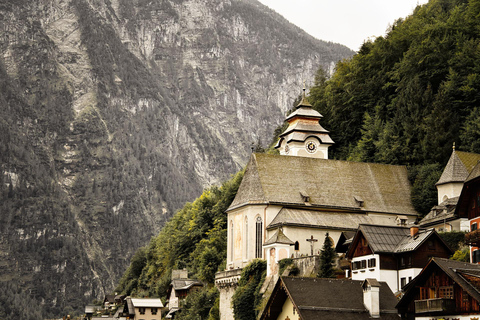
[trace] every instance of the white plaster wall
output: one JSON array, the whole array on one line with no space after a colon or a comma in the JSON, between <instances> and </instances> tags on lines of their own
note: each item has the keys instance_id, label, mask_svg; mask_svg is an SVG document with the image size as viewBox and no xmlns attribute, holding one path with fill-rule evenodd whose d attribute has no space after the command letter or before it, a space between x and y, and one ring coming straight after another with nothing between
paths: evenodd
<instances>
[{"instance_id":1,"label":"white plaster wall","mask_svg":"<svg viewBox=\"0 0 480 320\"><path fill-rule=\"evenodd\" d=\"M283 231L285 235L293 242L298 241L299 243L299 250L295 251L293 245L291 248L290 253L294 255L294 257L298 257L302 255L311 255L311 249L310 242L306 241L306 239L310 239L312 236L319 241L314 242L314 255L318 255L323 246L326 234L328 232L333 241L333 246L335 246L338 242L341 232L337 230L320 229L284 226ZM267 238L271 237L275 233L276 229L270 230Z\"/></svg>"},{"instance_id":2,"label":"white plaster wall","mask_svg":"<svg viewBox=\"0 0 480 320\"><path fill-rule=\"evenodd\" d=\"M398 288L401 288L401 278L405 278L406 279L406 283L409 283L411 280L409 282L409 278L410 276L412 280L421 272L422 269L420 268L407 268L409 269L405 269L399 270L398 275Z\"/></svg>"},{"instance_id":3,"label":"white plaster wall","mask_svg":"<svg viewBox=\"0 0 480 320\"><path fill-rule=\"evenodd\" d=\"M366 260L367 260L367 268L363 269L352 270L352 280L364 280L368 278L372 278L376 279L380 281L385 281L381 279L381 274L379 266L380 265L379 256L380 255L374 254L370 254L372 255L368 255L360 257L356 257L352 259L352 263L357 261ZM376 267L372 268L368 268L368 260L374 258L375 258L376 262Z\"/></svg>"},{"instance_id":4,"label":"white plaster wall","mask_svg":"<svg viewBox=\"0 0 480 320\"><path fill-rule=\"evenodd\" d=\"M439 204L444 201L444 197L446 196L449 198L457 197L460 196L463 186L463 182L457 182L455 183L450 183L439 185L437 186L438 198L438 204Z\"/></svg>"},{"instance_id":5,"label":"white plaster wall","mask_svg":"<svg viewBox=\"0 0 480 320\"><path fill-rule=\"evenodd\" d=\"M288 155L293 156L300 156L313 158L328 159L328 149L329 145L325 145L320 143L318 138L310 137L304 141L306 142L301 142L293 141L288 144L290 150L289 151ZM316 143L317 149L312 153L306 151L306 146L309 141ZM284 146L283 149L284 151Z\"/></svg>"},{"instance_id":6,"label":"white plaster wall","mask_svg":"<svg viewBox=\"0 0 480 320\"><path fill-rule=\"evenodd\" d=\"M399 291L398 284L397 271L395 270L380 270L380 281L386 281L393 293L395 293Z\"/></svg>"},{"instance_id":7,"label":"white plaster wall","mask_svg":"<svg viewBox=\"0 0 480 320\"><path fill-rule=\"evenodd\" d=\"M287 298L282 308L282 310L280 314L277 319L281 319L282 320L287 319L287 318L291 320L300 320L300 318L296 310L294 315L294 308L293 304L289 298Z\"/></svg>"}]
</instances>

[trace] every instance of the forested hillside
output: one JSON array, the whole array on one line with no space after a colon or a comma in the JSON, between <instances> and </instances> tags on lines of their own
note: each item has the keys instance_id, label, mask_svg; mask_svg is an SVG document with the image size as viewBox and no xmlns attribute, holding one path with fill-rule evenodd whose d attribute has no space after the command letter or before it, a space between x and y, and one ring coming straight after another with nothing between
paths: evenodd
<instances>
[{"instance_id":1,"label":"forested hillside","mask_svg":"<svg viewBox=\"0 0 480 320\"><path fill-rule=\"evenodd\" d=\"M414 185L413 196L417 210L425 214L436 200L436 191L434 186L452 151L452 146L455 142L458 150L480 153L480 0L431 0L428 4L417 8L411 16L396 21L386 35L364 43L359 52L352 58L339 63L332 78L327 80L319 70L309 100L324 117L322 122L336 143L332 149L331 155L338 159L408 165Z\"/></svg>"}]
</instances>

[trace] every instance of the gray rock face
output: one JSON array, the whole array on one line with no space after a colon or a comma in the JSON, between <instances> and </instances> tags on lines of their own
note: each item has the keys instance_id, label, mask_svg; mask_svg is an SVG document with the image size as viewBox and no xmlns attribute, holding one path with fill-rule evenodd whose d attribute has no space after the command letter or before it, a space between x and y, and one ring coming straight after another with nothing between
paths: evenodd
<instances>
[{"instance_id":1,"label":"gray rock face","mask_svg":"<svg viewBox=\"0 0 480 320\"><path fill-rule=\"evenodd\" d=\"M186 201L191 201L205 187L222 181L246 164L252 142L269 143L274 128L283 121L284 115L300 92L304 80L310 81L320 65L328 71L333 63L352 54L346 47L314 39L256 1L250 0L55 0L18 1L8 0L0 4L0 134L1 198L0 279L19 283L28 297L40 301L45 314L59 315L112 291L134 251L160 230L165 220Z\"/></svg>"}]
</instances>

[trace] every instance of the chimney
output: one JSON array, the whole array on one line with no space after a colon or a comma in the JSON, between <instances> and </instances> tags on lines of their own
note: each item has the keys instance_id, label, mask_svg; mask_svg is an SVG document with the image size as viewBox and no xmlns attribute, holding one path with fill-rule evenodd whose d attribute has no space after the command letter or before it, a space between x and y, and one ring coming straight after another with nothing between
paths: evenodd
<instances>
[{"instance_id":1,"label":"chimney","mask_svg":"<svg viewBox=\"0 0 480 320\"><path fill-rule=\"evenodd\" d=\"M415 226L410 227L410 234L412 238L413 236L414 238L415 234L416 236L419 230L418 226L415 225Z\"/></svg>"},{"instance_id":2,"label":"chimney","mask_svg":"<svg viewBox=\"0 0 480 320\"><path fill-rule=\"evenodd\" d=\"M379 292L380 286L379 282L375 279L371 278L364 279L362 286L363 290L363 294L364 306L368 309L369 313L372 318L380 318L380 309Z\"/></svg>"}]
</instances>

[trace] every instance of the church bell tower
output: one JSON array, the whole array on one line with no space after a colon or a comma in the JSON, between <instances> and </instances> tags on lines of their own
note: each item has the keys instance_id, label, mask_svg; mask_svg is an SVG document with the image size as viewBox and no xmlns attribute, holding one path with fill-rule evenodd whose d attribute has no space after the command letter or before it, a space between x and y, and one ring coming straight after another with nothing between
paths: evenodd
<instances>
[{"instance_id":1,"label":"church bell tower","mask_svg":"<svg viewBox=\"0 0 480 320\"><path fill-rule=\"evenodd\" d=\"M326 130L318 123L323 116L313 108L305 96L305 89L304 87L301 102L297 105L296 110L287 117L288 127L281 135L275 147L279 149L281 155L299 156L315 158L328 159L328 148L335 143L329 136L329 131Z\"/></svg>"}]
</instances>

